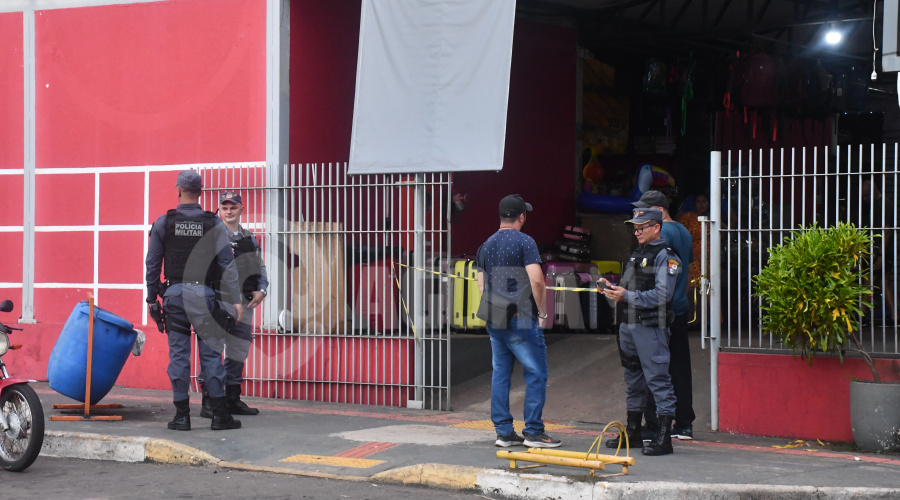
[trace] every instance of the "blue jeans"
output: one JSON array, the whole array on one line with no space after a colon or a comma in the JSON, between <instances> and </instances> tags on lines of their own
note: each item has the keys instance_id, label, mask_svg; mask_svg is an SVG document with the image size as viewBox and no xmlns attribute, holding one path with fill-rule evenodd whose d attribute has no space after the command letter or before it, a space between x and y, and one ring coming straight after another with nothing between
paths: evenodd
<instances>
[{"instance_id":1,"label":"blue jeans","mask_svg":"<svg viewBox=\"0 0 900 500\"><path fill-rule=\"evenodd\" d=\"M545 403L548 374L546 347L542 331L536 322L531 322L530 328L517 329L517 318L511 318L507 329L496 329L488 324L487 329L490 335L492 350L491 418L497 433L503 435L509 435L514 431L513 418L510 412L509 403L510 380L515 360L519 361L523 368L523 376L526 386L524 405L524 418L525 426L523 434L527 436L535 436L544 433L542 411Z\"/></svg>"}]
</instances>

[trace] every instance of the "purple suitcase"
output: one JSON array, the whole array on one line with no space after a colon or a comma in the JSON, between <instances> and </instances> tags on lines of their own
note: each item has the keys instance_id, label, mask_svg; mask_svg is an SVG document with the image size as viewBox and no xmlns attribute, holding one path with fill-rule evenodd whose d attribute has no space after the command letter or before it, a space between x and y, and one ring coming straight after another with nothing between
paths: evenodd
<instances>
[{"instance_id":1,"label":"purple suitcase","mask_svg":"<svg viewBox=\"0 0 900 500\"><path fill-rule=\"evenodd\" d=\"M543 273L546 275L551 274L558 274L572 272L575 270L574 263L568 262L552 261L554 262L545 262L542 266Z\"/></svg>"},{"instance_id":2,"label":"purple suitcase","mask_svg":"<svg viewBox=\"0 0 900 500\"><path fill-rule=\"evenodd\" d=\"M574 226L566 226L563 232L563 237L568 240L570 240L582 242L589 243L591 239L591 234L590 230L582 227Z\"/></svg>"}]
</instances>

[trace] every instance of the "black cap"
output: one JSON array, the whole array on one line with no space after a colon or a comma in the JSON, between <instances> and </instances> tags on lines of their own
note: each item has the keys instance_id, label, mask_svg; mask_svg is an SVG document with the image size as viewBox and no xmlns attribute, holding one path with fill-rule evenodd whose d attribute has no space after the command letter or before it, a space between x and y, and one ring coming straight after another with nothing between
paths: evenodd
<instances>
[{"instance_id":1,"label":"black cap","mask_svg":"<svg viewBox=\"0 0 900 500\"><path fill-rule=\"evenodd\" d=\"M632 203L633 206L639 208L649 208L655 206L664 207L667 211L669 208L669 202L667 197L660 191L653 190L644 192L639 201L637 201Z\"/></svg>"},{"instance_id":2,"label":"black cap","mask_svg":"<svg viewBox=\"0 0 900 500\"><path fill-rule=\"evenodd\" d=\"M190 191L196 192L202 190L203 185L201 176L196 172L192 170L183 170L179 172L175 186Z\"/></svg>"},{"instance_id":3,"label":"black cap","mask_svg":"<svg viewBox=\"0 0 900 500\"><path fill-rule=\"evenodd\" d=\"M524 200L519 194L513 194L507 196L502 199L499 205L499 213L502 218L515 217L527 211L532 211L532 205L524 201Z\"/></svg>"},{"instance_id":4,"label":"black cap","mask_svg":"<svg viewBox=\"0 0 900 500\"><path fill-rule=\"evenodd\" d=\"M240 194L234 191L229 190L221 193L220 198L220 204L227 201L237 204L242 204L242 198Z\"/></svg>"},{"instance_id":5,"label":"black cap","mask_svg":"<svg viewBox=\"0 0 900 500\"><path fill-rule=\"evenodd\" d=\"M636 225L641 225L652 222L656 224L662 224L662 212L657 209L640 208L635 210L634 209L633 218L624 222Z\"/></svg>"}]
</instances>

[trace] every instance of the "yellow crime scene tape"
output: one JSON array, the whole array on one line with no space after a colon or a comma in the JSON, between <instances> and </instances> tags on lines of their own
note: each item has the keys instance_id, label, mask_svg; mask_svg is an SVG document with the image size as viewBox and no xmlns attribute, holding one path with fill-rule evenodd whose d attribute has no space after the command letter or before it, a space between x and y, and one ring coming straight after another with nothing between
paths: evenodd
<instances>
[{"instance_id":1,"label":"yellow crime scene tape","mask_svg":"<svg viewBox=\"0 0 900 500\"><path fill-rule=\"evenodd\" d=\"M397 262L391 262L392 274L398 290L398 295L409 325L417 342L420 341L415 325L411 317L402 293L399 293L401 287L398 274L394 265L422 272L455 279L477 281L477 279L467 277L452 275L446 273L420 268ZM595 288L573 287L561 287L549 286L545 289L559 291L585 292L600 293Z\"/></svg>"},{"instance_id":2,"label":"yellow crime scene tape","mask_svg":"<svg viewBox=\"0 0 900 500\"><path fill-rule=\"evenodd\" d=\"M477 281L477 279L467 277L452 275L446 273L425 269L419 268L405 264L399 263L392 263L398 266L405 267L414 270L441 276L450 277L448 278L462 280ZM562 287L548 286L545 288L549 290L564 291L587 292L599 293L596 288L572 287ZM398 288L399 286L399 280L398 282Z\"/></svg>"},{"instance_id":3,"label":"yellow crime scene tape","mask_svg":"<svg viewBox=\"0 0 900 500\"><path fill-rule=\"evenodd\" d=\"M399 293L400 287L399 277L394 265L422 272L449 278L461 280L477 281L477 279L468 277L452 275L447 273L420 268L397 262L392 262L392 273ZM545 288L549 290L561 291L600 293L596 288L572 287L564 287L548 286ZM411 318L403 296L399 294L400 300L407 318L407 320L417 341L419 340L414 323ZM699 321L696 305L693 309L694 317L688 321L689 326L695 324ZM694 303L697 304L699 299L699 286L694 286ZM708 274L690 281L692 285L699 285L701 278L708 278Z\"/></svg>"}]
</instances>

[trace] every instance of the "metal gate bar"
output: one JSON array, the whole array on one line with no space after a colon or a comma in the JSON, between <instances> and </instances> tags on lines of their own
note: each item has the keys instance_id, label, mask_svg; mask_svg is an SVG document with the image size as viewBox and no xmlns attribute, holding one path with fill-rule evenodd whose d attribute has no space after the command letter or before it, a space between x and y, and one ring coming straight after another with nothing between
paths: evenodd
<instances>
[{"instance_id":1,"label":"metal gate bar","mask_svg":"<svg viewBox=\"0 0 900 500\"><path fill-rule=\"evenodd\" d=\"M273 297L281 297L276 307L258 308L254 322L255 339L245 369L246 393L252 396L441 409L449 409L449 372L450 354L446 279L427 271L448 272L449 260L450 173L406 174L348 176L346 163L323 164L286 165L281 168L282 186L265 186L265 168L236 167L204 171L204 208L215 209L220 191L231 188L243 194L245 209L243 225L255 233L262 246L274 245L277 262L266 262ZM282 220L267 220L267 213L279 213ZM266 210L271 202L277 210Z\"/></svg>"},{"instance_id":2,"label":"metal gate bar","mask_svg":"<svg viewBox=\"0 0 900 500\"><path fill-rule=\"evenodd\" d=\"M725 310L723 348L782 350L781 346L759 328L761 305L753 295L752 279L765 265L772 247L779 244L794 230L814 224L827 228L841 221L849 221L879 237L873 245L873 260L867 280L875 286L874 308L864 320L863 336L871 353L900 353L900 330L895 320L898 246L897 241L898 174L897 159L898 146L870 145L866 148L859 146L840 146L831 151L827 148L727 151L722 171L713 182L721 184L723 191L720 234L724 237L722 273L725 278L724 298ZM718 319L709 318L713 325Z\"/></svg>"}]
</instances>

